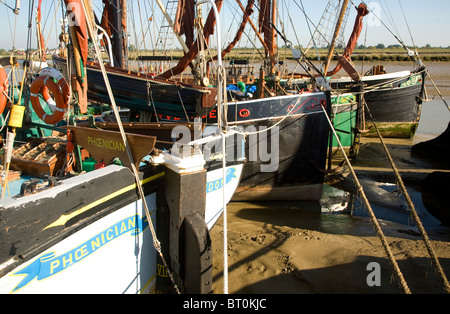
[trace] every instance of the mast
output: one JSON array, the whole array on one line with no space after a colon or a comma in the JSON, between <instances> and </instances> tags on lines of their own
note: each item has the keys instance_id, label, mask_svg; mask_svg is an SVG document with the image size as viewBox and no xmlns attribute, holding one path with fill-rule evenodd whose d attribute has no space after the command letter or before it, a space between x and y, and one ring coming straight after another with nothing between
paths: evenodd
<instances>
[{"instance_id":1,"label":"mast","mask_svg":"<svg viewBox=\"0 0 450 314\"><path fill-rule=\"evenodd\" d=\"M44 39L41 28L41 10L42 0L39 0L36 16L36 28L38 43L39 55L40 61L44 62L46 58L45 49L45 44Z\"/></svg>"},{"instance_id":2,"label":"mast","mask_svg":"<svg viewBox=\"0 0 450 314\"><path fill-rule=\"evenodd\" d=\"M336 43L337 38L339 34L341 26L347 7L349 1L348 0L344 0L342 6L338 21L336 25L335 31L330 45L330 49L329 49L324 69L325 76L328 71L328 70L332 56L334 52L334 47Z\"/></svg>"},{"instance_id":3,"label":"mast","mask_svg":"<svg viewBox=\"0 0 450 314\"><path fill-rule=\"evenodd\" d=\"M66 7L66 11L69 24L69 32L72 44L71 53L73 60L73 65L75 68L75 75L76 79L74 81L71 77L67 78L72 81L72 91L78 95L78 105L81 113L87 113L87 85L86 70L85 68L87 60L88 50L88 32L86 24L86 18L81 9L84 4L84 0L64 0Z\"/></svg>"},{"instance_id":4,"label":"mast","mask_svg":"<svg viewBox=\"0 0 450 314\"><path fill-rule=\"evenodd\" d=\"M124 68L124 63L125 57L123 43L124 36L123 31L122 22L123 18L122 13L123 6L122 8L121 0L113 0L112 19L113 26L112 29L112 39L113 53L116 59L117 67Z\"/></svg>"},{"instance_id":5,"label":"mast","mask_svg":"<svg viewBox=\"0 0 450 314\"><path fill-rule=\"evenodd\" d=\"M274 68L276 64L276 36L277 34L275 30L276 25L277 21L276 19L277 13L277 0L260 0L259 15L259 32L263 33L265 45L263 45L265 49L266 58L269 59L268 64L270 74L274 74Z\"/></svg>"},{"instance_id":6,"label":"mast","mask_svg":"<svg viewBox=\"0 0 450 314\"><path fill-rule=\"evenodd\" d=\"M354 26L346 47L342 55L338 57L338 63L334 69L325 73L326 76L331 76L335 74L343 68L351 77L355 71L345 65L349 65L350 57L356 45L362 29L363 25L363 20L364 16L368 14L369 12L364 2L361 2L359 6L356 8L357 12L357 17L356 15Z\"/></svg>"},{"instance_id":7,"label":"mast","mask_svg":"<svg viewBox=\"0 0 450 314\"><path fill-rule=\"evenodd\" d=\"M277 24L277 18L276 20L277 14L277 2L276 0L272 0L272 26L270 29L270 44L271 42L269 57L274 55L274 58L270 58L270 73L274 75L274 68L276 64L275 58L276 52L276 32L274 28Z\"/></svg>"}]
</instances>

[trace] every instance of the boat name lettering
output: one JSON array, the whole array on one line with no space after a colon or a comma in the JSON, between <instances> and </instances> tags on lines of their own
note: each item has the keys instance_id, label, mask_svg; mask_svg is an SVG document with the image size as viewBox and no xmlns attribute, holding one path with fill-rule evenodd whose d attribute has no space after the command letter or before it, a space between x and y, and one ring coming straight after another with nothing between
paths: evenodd
<instances>
[{"instance_id":1,"label":"boat name lettering","mask_svg":"<svg viewBox=\"0 0 450 314\"><path fill-rule=\"evenodd\" d=\"M221 189L223 185L223 178L220 178L220 179L209 182L207 182L207 188L206 193L208 193ZM231 168L227 170L225 180L226 178L226 184L227 184L233 179L238 177L235 174L237 170L235 168Z\"/></svg>"},{"instance_id":2,"label":"boat name lettering","mask_svg":"<svg viewBox=\"0 0 450 314\"><path fill-rule=\"evenodd\" d=\"M308 111L316 110L320 108L320 103L318 98L316 97L310 97L301 104L297 106L297 103L289 105L286 110L287 110L288 114L293 114L299 111L300 114L302 112L300 111L299 110L305 105L306 105L305 109Z\"/></svg>"},{"instance_id":3,"label":"boat name lettering","mask_svg":"<svg viewBox=\"0 0 450 314\"><path fill-rule=\"evenodd\" d=\"M115 141L110 139L106 139L88 136L87 138L88 144L89 145L101 148L104 148L117 151L125 151L125 148L123 143L118 141Z\"/></svg>"},{"instance_id":4,"label":"boat name lettering","mask_svg":"<svg viewBox=\"0 0 450 314\"><path fill-rule=\"evenodd\" d=\"M61 255L56 256L55 252L49 252L39 257L32 263L13 274L15 276L25 275L21 282L11 291L14 292L26 286L35 278L39 281L55 275L82 260L86 257L94 253L100 248L115 239L131 231L131 236L136 236L144 231L149 226L146 217L140 218L138 214L124 219L109 227L73 249Z\"/></svg>"}]
</instances>

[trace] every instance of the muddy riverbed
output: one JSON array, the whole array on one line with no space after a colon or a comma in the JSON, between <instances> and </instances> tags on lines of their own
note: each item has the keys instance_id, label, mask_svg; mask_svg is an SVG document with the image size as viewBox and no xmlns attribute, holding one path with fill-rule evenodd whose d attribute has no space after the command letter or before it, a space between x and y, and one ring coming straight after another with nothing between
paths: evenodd
<instances>
[{"instance_id":1,"label":"muddy riverbed","mask_svg":"<svg viewBox=\"0 0 450 314\"><path fill-rule=\"evenodd\" d=\"M230 203L227 209L228 215L227 224L228 288L230 293L268 294L363 293L404 293L403 289L396 277L392 266L364 206L357 196L349 205L349 194L326 185L321 202L294 202ZM371 203L397 263L412 293L445 293L443 285L417 228L410 215L403 196L398 190L389 164L378 139L365 139L362 144L360 156L352 162ZM421 201L421 187L426 176L435 170L450 171L448 163L412 157L410 153L413 144L433 138L443 132L450 119L450 112L436 96L434 102L426 102L416 137L412 140L385 140L422 220L434 251L446 275L450 277L450 228L443 225L428 212ZM223 293L223 218L212 228L212 241L214 258L213 281L214 293ZM431 62L427 65L433 79L444 97L450 95L450 63ZM386 65L389 72L405 70L406 63L391 62ZM379 282L373 283L373 263L379 266ZM428 96L431 98L438 95L432 84L427 83ZM349 173L344 167L342 175L348 177Z\"/></svg>"}]
</instances>

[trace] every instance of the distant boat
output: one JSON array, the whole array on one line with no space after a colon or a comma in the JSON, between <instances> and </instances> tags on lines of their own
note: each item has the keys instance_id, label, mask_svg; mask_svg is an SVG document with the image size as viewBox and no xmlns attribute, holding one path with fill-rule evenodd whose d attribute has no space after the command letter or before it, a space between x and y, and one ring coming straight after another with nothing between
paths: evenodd
<instances>
[{"instance_id":1,"label":"distant boat","mask_svg":"<svg viewBox=\"0 0 450 314\"><path fill-rule=\"evenodd\" d=\"M385 68L379 65L373 66L371 70L360 76L349 61L362 29L364 15L370 14L365 4L362 3L356 8L358 12L353 30L344 53L338 59L338 64L335 69L327 72L330 88L339 94L346 93L362 93L375 122L380 132L383 137L404 138L413 138L418 126L421 112L421 107L425 91L425 83L426 71L422 65L418 65L414 71L405 71L390 73L386 73ZM364 111L364 106L360 106L359 110L363 117L366 128L361 136L377 136L375 129L370 127L372 123L369 113ZM305 88L310 82L309 78L297 78L286 82L298 89ZM344 1L339 12L341 19L346 12L348 1ZM336 73L342 69L349 73L349 77L335 77ZM326 64L326 70L334 50L334 46L330 50ZM338 20L334 36L339 33L340 25ZM329 6L333 0L329 0ZM326 11L324 15L330 12Z\"/></svg>"},{"instance_id":2,"label":"distant boat","mask_svg":"<svg viewBox=\"0 0 450 314\"><path fill-rule=\"evenodd\" d=\"M381 74L366 75L361 77L361 82L364 86L364 98L373 117L378 129L383 137L402 138L413 138L418 127L424 94L426 72L423 67L413 71L404 71L385 74ZM360 87L358 83L353 81L348 77L344 78L330 79L331 88L341 92L358 92ZM363 136L378 136L373 128L367 133L363 133ZM366 113L365 123L368 130L372 122Z\"/></svg>"}]
</instances>

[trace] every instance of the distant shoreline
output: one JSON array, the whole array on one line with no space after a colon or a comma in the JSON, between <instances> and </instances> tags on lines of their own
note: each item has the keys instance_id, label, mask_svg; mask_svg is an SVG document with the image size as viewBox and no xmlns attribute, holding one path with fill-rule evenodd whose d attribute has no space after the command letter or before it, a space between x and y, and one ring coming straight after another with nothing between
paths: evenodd
<instances>
[{"instance_id":1,"label":"distant shoreline","mask_svg":"<svg viewBox=\"0 0 450 314\"><path fill-rule=\"evenodd\" d=\"M410 62L411 59L403 48L386 48L382 49L371 47L366 49L355 49L353 52L351 57L352 61L387 61ZM417 50L423 61L431 61L450 62L450 48L418 48ZM224 60L240 60L258 57L259 53L250 48L236 48L226 55ZM180 59L183 55L182 50L177 49L164 52L140 51L138 56L168 56L176 60ZM326 49L323 48L319 49L310 49L306 54L307 58L312 61L317 61L318 59L317 53L322 60L325 60L328 50ZM279 47L279 59L293 59L291 50L284 47ZM129 59L136 59L136 52L128 52ZM9 56L9 53L0 55L0 57L4 57ZM343 49L338 49L337 53L342 54ZM337 61L337 56L333 55L333 60ZM20 59L25 57L21 55L16 56ZM46 57L51 58L50 54ZM263 53L261 49L258 52Z\"/></svg>"}]
</instances>

